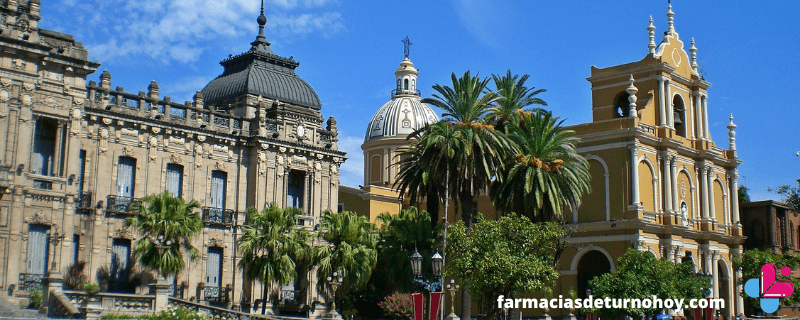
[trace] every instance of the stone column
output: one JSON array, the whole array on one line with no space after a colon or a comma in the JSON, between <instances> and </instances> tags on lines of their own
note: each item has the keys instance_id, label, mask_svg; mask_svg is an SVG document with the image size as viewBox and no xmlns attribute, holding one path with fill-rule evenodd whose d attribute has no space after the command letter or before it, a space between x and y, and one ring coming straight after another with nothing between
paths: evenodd
<instances>
[{"instance_id":1,"label":"stone column","mask_svg":"<svg viewBox=\"0 0 800 320\"><path fill-rule=\"evenodd\" d=\"M674 155L670 160L670 165L671 173L670 171L671 197L673 202L672 207L674 211L679 212L680 210L679 198L677 188L677 176L676 172L677 160Z\"/></svg>"},{"instance_id":2,"label":"stone column","mask_svg":"<svg viewBox=\"0 0 800 320\"><path fill-rule=\"evenodd\" d=\"M675 248L673 245L669 244L665 246L666 248L666 252L665 257L668 259L673 256L674 256L675 252Z\"/></svg>"},{"instance_id":3,"label":"stone column","mask_svg":"<svg viewBox=\"0 0 800 320\"><path fill-rule=\"evenodd\" d=\"M742 272L741 268L737 268L734 272L735 289L733 293L735 301L735 314L738 316L742 316L744 313L743 298L741 294L743 290L743 285ZM731 253L733 257L740 258L741 256L741 248L732 248Z\"/></svg>"},{"instance_id":4,"label":"stone column","mask_svg":"<svg viewBox=\"0 0 800 320\"><path fill-rule=\"evenodd\" d=\"M665 104L667 107L667 112L666 116L667 116L669 128L670 127L674 129L674 118L673 107L672 103L670 85L670 81L668 80L669 81L665 81L665 93L666 91L665 100Z\"/></svg>"},{"instance_id":5,"label":"stone column","mask_svg":"<svg viewBox=\"0 0 800 320\"><path fill-rule=\"evenodd\" d=\"M665 154L662 156L663 172L664 174L663 181L664 209L665 213L670 213L672 210L672 189L671 185L672 181L670 173L670 165L669 156Z\"/></svg>"},{"instance_id":6,"label":"stone column","mask_svg":"<svg viewBox=\"0 0 800 320\"><path fill-rule=\"evenodd\" d=\"M711 272L712 276L712 296L715 298L720 298L719 293L719 283L720 277L718 265L719 255L719 251L715 250L712 253L712 262L711 266L712 268Z\"/></svg>"},{"instance_id":7,"label":"stone column","mask_svg":"<svg viewBox=\"0 0 800 320\"><path fill-rule=\"evenodd\" d=\"M666 107L664 101L665 101L664 86L664 77L659 75L658 80L658 94L661 98L659 101L659 108L660 118L659 116L660 122L659 121L661 127L662 125L662 127L666 125Z\"/></svg>"},{"instance_id":8,"label":"stone column","mask_svg":"<svg viewBox=\"0 0 800 320\"><path fill-rule=\"evenodd\" d=\"M703 101L703 109L704 117L703 115L704 125L704 137L709 140L711 140L709 128L709 120L707 108L707 102L708 98L707 96L703 96L702 103Z\"/></svg>"},{"instance_id":9,"label":"stone column","mask_svg":"<svg viewBox=\"0 0 800 320\"><path fill-rule=\"evenodd\" d=\"M639 187L638 174L637 151L637 147L634 143L634 145L629 146L631 161L631 186L632 184L631 193L631 205L637 207L637 208L641 207L639 196Z\"/></svg>"},{"instance_id":10,"label":"stone column","mask_svg":"<svg viewBox=\"0 0 800 320\"><path fill-rule=\"evenodd\" d=\"M732 223L731 223L734 228L739 228L740 224L741 225L739 213L738 196L738 177L739 177L737 168L730 170L731 182L731 188L730 192L732 196L731 197L731 205Z\"/></svg>"},{"instance_id":11,"label":"stone column","mask_svg":"<svg viewBox=\"0 0 800 320\"><path fill-rule=\"evenodd\" d=\"M49 172L49 176L62 176L61 163L62 158L61 155L63 153L64 145L64 140L63 142L65 120L59 120L57 125L54 154L54 159L50 162L51 168Z\"/></svg>"},{"instance_id":12,"label":"stone column","mask_svg":"<svg viewBox=\"0 0 800 320\"><path fill-rule=\"evenodd\" d=\"M706 193L707 193L708 212L708 216L709 220L714 221L716 220L715 213L714 199L713 186L713 175L712 177L713 172L710 166L707 170L707 184L708 188Z\"/></svg>"},{"instance_id":13,"label":"stone column","mask_svg":"<svg viewBox=\"0 0 800 320\"><path fill-rule=\"evenodd\" d=\"M693 121L693 138L698 139L703 138L702 125L702 114L700 106L700 95L699 91L693 91L692 94L692 100L691 98L692 103Z\"/></svg>"},{"instance_id":14,"label":"stone column","mask_svg":"<svg viewBox=\"0 0 800 320\"><path fill-rule=\"evenodd\" d=\"M681 263L682 251L682 246L676 246L675 249L673 260L675 264Z\"/></svg>"},{"instance_id":15,"label":"stone column","mask_svg":"<svg viewBox=\"0 0 800 320\"><path fill-rule=\"evenodd\" d=\"M699 164L700 172L698 178L701 184L701 206L702 204L701 216L704 223L709 217L709 211L708 184L708 180L705 175L705 164Z\"/></svg>"}]
</instances>

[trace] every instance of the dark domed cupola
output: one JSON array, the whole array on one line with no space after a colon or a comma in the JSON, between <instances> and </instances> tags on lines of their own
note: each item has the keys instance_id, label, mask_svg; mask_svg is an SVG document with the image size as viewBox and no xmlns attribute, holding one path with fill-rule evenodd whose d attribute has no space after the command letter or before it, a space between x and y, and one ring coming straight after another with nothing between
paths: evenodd
<instances>
[{"instance_id":1,"label":"dark domed cupola","mask_svg":"<svg viewBox=\"0 0 800 320\"><path fill-rule=\"evenodd\" d=\"M257 19L259 27L259 32L249 51L228 58L219 62L224 68L223 73L208 84L202 91L206 104L222 107L235 103L234 99L247 95L258 96L316 110L321 110L321 103L319 97L311 86L293 71L301 64L291 57L287 58L275 54L270 48L270 44L264 36L264 27L267 21L262 6L261 13Z\"/></svg>"}]
</instances>

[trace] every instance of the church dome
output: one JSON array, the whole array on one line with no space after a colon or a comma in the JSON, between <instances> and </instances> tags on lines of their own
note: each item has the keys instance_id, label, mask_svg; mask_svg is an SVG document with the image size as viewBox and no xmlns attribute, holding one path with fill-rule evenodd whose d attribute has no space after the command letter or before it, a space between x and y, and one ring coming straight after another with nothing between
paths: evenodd
<instances>
[{"instance_id":1,"label":"church dome","mask_svg":"<svg viewBox=\"0 0 800 320\"><path fill-rule=\"evenodd\" d=\"M206 104L211 104L248 94L255 95L317 110L321 109L320 99L312 87L305 81L295 74L295 69L300 64L292 58L280 57L270 49L270 44L263 35L263 28L267 21L262 12L257 21L259 25L259 33L250 50L239 55L230 57L220 62L224 69L223 73L208 84L202 91Z\"/></svg>"},{"instance_id":2,"label":"church dome","mask_svg":"<svg viewBox=\"0 0 800 320\"><path fill-rule=\"evenodd\" d=\"M418 72L413 66L407 55L395 72L396 80L396 89L392 91L392 99L381 107L373 117L368 126L366 134L365 141L372 139L408 135L421 128L439 121L438 117L431 107L421 102L420 93L416 88Z\"/></svg>"}]
</instances>

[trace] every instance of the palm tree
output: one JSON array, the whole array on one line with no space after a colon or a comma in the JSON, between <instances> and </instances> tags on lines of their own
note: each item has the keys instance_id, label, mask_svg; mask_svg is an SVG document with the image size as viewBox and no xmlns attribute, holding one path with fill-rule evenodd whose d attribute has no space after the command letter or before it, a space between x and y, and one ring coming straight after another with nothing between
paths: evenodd
<instances>
[{"instance_id":1,"label":"palm tree","mask_svg":"<svg viewBox=\"0 0 800 320\"><path fill-rule=\"evenodd\" d=\"M573 136L574 131L563 129L560 125L564 122L550 112L539 109L533 112L521 112L517 122L506 126L506 135L516 145L518 152L512 156L508 156L499 174L499 179L493 183L490 194L496 207L504 212L514 212L529 217L533 222L563 219L564 214L579 206L582 195L590 191L588 167L588 162L575 151L575 145L580 140Z\"/></svg>"},{"instance_id":2,"label":"palm tree","mask_svg":"<svg viewBox=\"0 0 800 320\"><path fill-rule=\"evenodd\" d=\"M268 298L268 289L275 283L282 285L289 283L297 277L296 266L302 260L309 259L312 251L310 243L311 237L309 230L298 226L297 215L303 215L302 209L294 208L280 208L276 204L272 204L259 212L253 206L247 209L247 223L243 228L243 235L238 244L239 249L242 253L242 259L239 265L246 270L246 275L251 279L258 279L264 283L263 296L265 301L275 302L277 295ZM263 315L266 310L266 306L262 310Z\"/></svg>"},{"instance_id":3,"label":"palm tree","mask_svg":"<svg viewBox=\"0 0 800 320\"><path fill-rule=\"evenodd\" d=\"M420 140L429 139L437 143L417 144L421 148L434 148L426 151L417 150L415 154L423 154L431 152L439 152L447 158L444 165L446 171L441 173L441 165L433 167L423 167L416 171L427 171L428 179L435 178L439 182L446 181L453 186L451 197L459 201L463 221L470 227L474 221L475 213L473 199L482 190L487 188L504 153L511 147L501 132L494 130L493 125L483 123L483 119L489 111L489 105L499 99L495 92L484 92L488 83L488 78L482 79L478 76L472 77L468 70L460 79L451 73L452 87L436 85L432 87L437 93L431 98L422 99L422 103L428 103L444 110L442 121L451 122L440 126L455 126L452 134L444 130L425 130ZM423 162L415 164L405 161L404 166L428 166L432 164ZM424 136L441 134L440 132L448 133L447 139ZM415 186L411 180L407 186ZM448 152L442 152L443 148Z\"/></svg>"},{"instance_id":4,"label":"palm tree","mask_svg":"<svg viewBox=\"0 0 800 320\"><path fill-rule=\"evenodd\" d=\"M491 108L487 116L490 123L494 123L498 130L503 131L506 121L513 121L519 115L519 111L533 105L547 106L547 102L535 96L546 91L546 89L535 89L535 87L528 87L524 84L530 76L526 74L520 77L520 75L512 75L508 69L506 75L502 76L498 75L492 75L493 81L496 87L496 91L500 98L496 102Z\"/></svg>"},{"instance_id":5,"label":"palm tree","mask_svg":"<svg viewBox=\"0 0 800 320\"><path fill-rule=\"evenodd\" d=\"M365 217L352 212L347 211L336 213L327 210L323 213L320 236L330 245L317 246L316 258L319 268L317 273L320 285L327 284L326 277L337 271L342 275L344 281L338 290L343 292L363 287L368 281L374 269L377 259L377 246L378 236L376 226Z\"/></svg>"},{"instance_id":6,"label":"palm tree","mask_svg":"<svg viewBox=\"0 0 800 320\"><path fill-rule=\"evenodd\" d=\"M426 210L420 211L415 207L411 207L393 215L386 213L380 214L376 219L382 223L380 230L380 239L378 243L378 262L373 280L378 283L375 287L384 288L387 294L394 292L413 292L412 274L408 258L414 250L418 249L424 259L429 259L434 253L436 246L440 240L441 224L431 228L431 217ZM423 263L423 273L431 275L430 263Z\"/></svg>"},{"instance_id":7,"label":"palm tree","mask_svg":"<svg viewBox=\"0 0 800 320\"><path fill-rule=\"evenodd\" d=\"M200 257L200 252L191 245L191 240L201 232L203 225L201 217L195 210L201 208L198 202L193 200L187 203L182 199L174 196L167 192L160 194L150 195L132 204L132 210L136 215L125 219L126 228L133 226L144 236L134 243L133 253L143 265L157 272L162 276L176 275L186 267L184 252L188 253L191 260L195 260Z\"/></svg>"}]
</instances>

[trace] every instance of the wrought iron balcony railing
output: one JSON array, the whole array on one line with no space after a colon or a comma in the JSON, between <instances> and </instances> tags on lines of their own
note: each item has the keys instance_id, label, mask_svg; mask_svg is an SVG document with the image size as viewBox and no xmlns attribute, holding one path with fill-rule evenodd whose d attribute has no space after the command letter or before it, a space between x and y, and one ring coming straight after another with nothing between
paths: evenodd
<instances>
[{"instance_id":1,"label":"wrought iron balcony railing","mask_svg":"<svg viewBox=\"0 0 800 320\"><path fill-rule=\"evenodd\" d=\"M222 304L226 303L230 300L229 289L228 287L214 286L207 286L203 288L203 295L204 299L210 303Z\"/></svg>"},{"instance_id":2,"label":"wrought iron balcony railing","mask_svg":"<svg viewBox=\"0 0 800 320\"><path fill-rule=\"evenodd\" d=\"M203 221L205 225L210 226L231 226L233 223L233 217L234 211L227 209L211 207L203 207L202 211L203 213Z\"/></svg>"},{"instance_id":3,"label":"wrought iron balcony railing","mask_svg":"<svg viewBox=\"0 0 800 320\"><path fill-rule=\"evenodd\" d=\"M131 204L139 200L138 198L134 198L130 197L109 195L107 198L107 214L110 216L131 216L136 214L131 211Z\"/></svg>"},{"instance_id":4,"label":"wrought iron balcony railing","mask_svg":"<svg viewBox=\"0 0 800 320\"><path fill-rule=\"evenodd\" d=\"M94 207L94 200L93 193L89 191L78 192L78 195L76 207L76 211L79 213L89 213Z\"/></svg>"}]
</instances>

